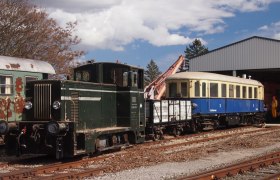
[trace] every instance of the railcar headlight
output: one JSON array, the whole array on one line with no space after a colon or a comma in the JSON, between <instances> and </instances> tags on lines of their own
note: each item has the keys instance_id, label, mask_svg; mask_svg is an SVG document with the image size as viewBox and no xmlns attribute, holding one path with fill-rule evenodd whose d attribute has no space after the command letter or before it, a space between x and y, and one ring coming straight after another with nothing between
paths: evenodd
<instances>
[{"instance_id":1,"label":"railcar headlight","mask_svg":"<svg viewBox=\"0 0 280 180\"><path fill-rule=\"evenodd\" d=\"M195 109L199 106L195 103L192 103L192 108Z\"/></svg>"},{"instance_id":2,"label":"railcar headlight","mask_svg":"<svg viewBox=\"0 0 280 180\"><path fill-rule=\"evenodd\" d=\"M0 135L3 135L7 133L9 128L8 125L8 123L6 121L2 120L0 122Z\"/></svg>"},{"instance_id":3,"label":"railcar headlight","mask_svg":"<svg viewBox=\"0 0 280 180\"><path fill-rule=\"evenodd\" d=\"M52 106L54 110L55 109L56 110L60 108L61 107L61 103L58 101L54 101Z\"/></svg>"},{"instance_id":4,"label":"railcar headlight","mask_svg":"<svg viewBox=\"0 0 280 180\"><path fill-rule=\"evenodd\" d=\"M67 132L68 128L67 124L63 123L59 123L55 121L51 121L48 123L46 128L48 133L52 135L59 135L59 134Z\"/></svg>"},{"instance_id":5,"label":"railcar headlight","mask_svg":"<svg viewBox=\"0 0 280 180\"><path fill-rule=\"evenodd\" d=\"M32 102L28 101L26 102L25 103L25 109L30 110L32 107Z\"/></svg>"}]
</instances>

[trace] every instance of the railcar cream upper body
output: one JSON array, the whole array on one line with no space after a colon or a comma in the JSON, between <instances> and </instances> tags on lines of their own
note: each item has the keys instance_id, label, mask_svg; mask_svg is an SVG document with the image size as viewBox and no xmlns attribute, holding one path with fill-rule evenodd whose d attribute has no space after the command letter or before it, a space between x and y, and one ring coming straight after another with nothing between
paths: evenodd
<instances>
[{"instance_id":1,"label":"railcar cream upper body","mask_svg":"<svg viewBox=\"0 0 280 180\"><path fill-rule=\"evenodd\" d=\"M222 75L213 73L199 72L182 72L169 76L166 81L167 83L167 88L166 97L174 97L197 98L210 98L208 97L217 98L230 98L253 99L258 99L263 100L264 96L264 89L263 85L259 81L237 77Z\"/></svg>"}]
</instances>

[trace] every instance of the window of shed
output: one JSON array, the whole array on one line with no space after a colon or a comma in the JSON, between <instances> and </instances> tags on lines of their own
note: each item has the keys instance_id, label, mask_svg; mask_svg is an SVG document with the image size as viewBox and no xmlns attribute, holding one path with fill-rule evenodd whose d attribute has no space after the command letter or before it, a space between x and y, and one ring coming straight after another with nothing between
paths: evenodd
<instances>
[{"instance_id":1,"label":"window of shed","mask_svg":"<svg viewBox=\"0 0 280 180\"><path fill-rule=\"evenodd\" d=\"M182 96L187 96L187 83L186 82L182 82L181 85L181 92Z\"/></svg>"},{"instance_id":2,"label":"window of shed","mask_svg":"<svg viewBox=\"0 0 280 180\"><path fill-rule=\"evenodd\" d=\"M245 86L242 87L242 92L243 96L241 97L246 98L247 98L247 87Z\"/></svg>"},{"instance_id":3,"label":"window of shed","mask_svg":"<svg viewBox=\"0 0 280 180\"><path fill-rule=\"evenodd\" d=\"M177 84L175 83L170 83L169 86L169 97L176 97L177 89Z\"/></svg>"},{"instance_id":4,"label":"window of shed","mask_svg":"<svg viewBox=\"0 0 280 180\"><path fill-rule=\"evenodd\" d=\"M206 97L206 83L204 81L202 84L202 97Z\"/></svg>"},{"instance_id":5,"label":"window of shed","mask_svg":"<svg viewBox=\"0 0 280 180\"><path fill-rule=\"evenodd\" d=\"M6 76L0 75L0 95L8 95L12 94L13 90L13 87L12 76Z\"/></svg>"},{"instance_id":6,"label":"window of shed","mask_svg":"<svg viewBox=\"0 0 280 180\"><path fill-rule=\"evenodd\" d=\"M221 84L222 96L222 97L226 97L227 95L227 91L226 86L227 88L226 84Z\"/></svg>"},{"instance_id":7,"label":"window of shed","mask_svg":"<svg viewBox=\"0 0 280 180\"><path fill-rule=\"evenodd\" d=\"M200 97L200 83L201 82L197 81L194 83L195 89L195 97Z\"/></svg>"},{"instance_id":8,"label":"window of shed","mask_svg":"<svg viewBox=\"0 0 280 180\"><path fill-rule=\"evenodd\" d=\"M254 89L254 98L257 99L258 97L258 88L256 86Z\"/></svg>"},{"instance_id":9,"label":"window of shed","mask_svg":"<svg viewBox=\"0 0 280 180\"><path fill-rule=\"evenodd\" d=\"M210 83L210 97L218 97L218 83Z\"/></svg>"},{"instance_id":10,"label":"window of shed","mask_svg":"<svg viewBox=\"0 0 280 180\"><path fill-rule=\"evenodd\" d=\"M252 89L253 91L252 87L250 87L248 88L249 92L249 98L251 99L253 97L253 93Z\"/></svg>"},{"instance_id":11,"label":"window of shed","mask_svg":"<svg viewBox=\"0 0 280 180\"><path fill-rule=\"evenodd\" d=\"M234 97L234 85L230 84L229 87L229 97Z\"/></svg>"}]
</instances>

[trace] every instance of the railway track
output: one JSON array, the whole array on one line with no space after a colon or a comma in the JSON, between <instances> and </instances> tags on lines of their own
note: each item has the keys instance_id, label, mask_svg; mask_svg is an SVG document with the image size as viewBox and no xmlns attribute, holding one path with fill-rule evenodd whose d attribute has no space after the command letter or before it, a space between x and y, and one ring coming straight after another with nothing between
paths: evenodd
<instances>
[{"instance_id":1,"label":"railway track","mask_svg":"<svg viewBox=\"0 0 280 180\"><path fill-rule=\"evenodd\" d=\"M279 174L280 166L280 165L276 163L280 163L280 151L276 152L265 155L261 157L256 158L245 161L232 165L226 167L213 170L190 176L183 176L176 179L179 180L195 180L199 179L200 180L219 179L231 177L239 174L243 174L242 177L244 174L244 179L276 179L280 177L280 172ZM244 172L251 172L264 167L268 167L268 166L272 167L272 169L278 166L278 170L274 172L268 169L262 169L264 170L258 172L254 172L250 174L245 175L247 174ZM233 179L243 179L239 176L237 177L233 177ZM248 177L251 176L251 178Z\"/></svg>"},{"instance_id":2,"label":"railway track","mask_svg":"<svg viewBox=\"0 0 280 180\"><path fill-rule=\"evenodd\" d=\"M109 167L111 166L107 164L100 166L95 165L99 163L104 161L108 158L109 159L113 156L118 156L114 154L108 154L101 156L78 160L71 162L59 162L32 168L28 168L16 170L12 172L0 174L0 180L13 179L21 179L25 178L38 179L77 179L101 174L104 172L112 172L113 167ZM196 139L188 140L187 142L163 145L159 147L150 144L150 150L155 149L158 151L162 151L171 148L171 149L177 146L186 146L191 144L200 143L217 140L224 138L226 138L237 135L241 135L266 131L268 133L275 130L275 128L268 128L266 129L260 129L252 131L245 132L233 133L221 136L213 137L208 138L206 137L200 139ZM139 148L141 149L144 154L148 154L147 150L148 146L146 145L141 148L141 145L139 145L129 151L122 152L120 156L124 156L124 155L132 152ZM200 137L199 133L196 137Z\"/></svg>"}]
</instances>

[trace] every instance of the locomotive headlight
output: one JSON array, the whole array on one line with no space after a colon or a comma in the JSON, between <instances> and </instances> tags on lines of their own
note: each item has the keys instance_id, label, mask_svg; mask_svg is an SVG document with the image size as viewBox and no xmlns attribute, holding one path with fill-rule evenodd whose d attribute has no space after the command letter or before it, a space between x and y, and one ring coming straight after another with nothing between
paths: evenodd
<instances>
[{"instance_id":1,"label":"locomotive headlight","mask_svg":"<svg viewBox=\"0 0 280 180\"><path fill-rule=\"evenodd\" d=\"M3 135L7 133L9 128L8 125L8 123L6 121L2 120L0 122L0 135Z\"/></svg>"},{"instance_id":2,"label":"locomotive headlight","mask_svg":"<svg viewBox=\"0 0 280 180\"><path fill-rule=\"evenodd\" d=\"M67 132L68 128L67 124L63 123L59 123L55 121L50 121L47 125L47 127L46 128L48 133L55 136L56 135L57 135Z\"/></svg>"},{"instance_id":3,"label":"locomotive headlight","mask_svg":"<svg viewBox=\"0 0 280 180\"><path fill-rule=\"evenodd\" d=\"M28 101L26 102L25 103L25 109L30 110L32 107L32 102Z\"/></svg>"},{"instance_id":4,"label":"locomotive headlight","mask_svg":"<svg viewBox=\"0 0 280 180\"><path fill-rule=\"evenodd\" d=\"M55 109L56 110L60 108L61 107L61 103L58 101L54 101L52 106L54 110Z\"/></svg>"}]
</instances>

